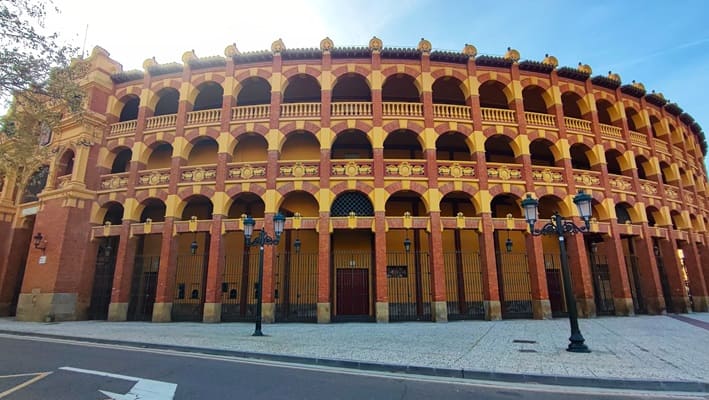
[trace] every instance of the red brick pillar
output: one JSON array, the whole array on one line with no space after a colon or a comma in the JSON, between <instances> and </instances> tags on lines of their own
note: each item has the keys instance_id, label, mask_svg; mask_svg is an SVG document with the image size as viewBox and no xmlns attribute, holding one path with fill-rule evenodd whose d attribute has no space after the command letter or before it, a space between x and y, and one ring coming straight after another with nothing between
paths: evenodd
<instances>
[{"instance_id":1,"label":"red brick pillar","mask_svg":"<svg viewBox=\"0 0 709 400\"><path fill-rule=\"evenodd\" d=\"M4 243L0 243L1 247L5 248L5 252L0 259L0 316L15 315L15 296L19 291L22 285L22 279L24 272L27 259L28 250L31 245L32 229L25 227L20 227L12 228L10 223L4 223L0 227Z\"/></svg>"},{"instance_id":2,"label":"red brick pillar","mask_svg":"<svg viewBox=\"0 0 709 400\"><path fill-rule=\"evenodd\" d=\"M699 258L700 265L702 266L705 280L705 285L709 290L709 248L706 244L702 244L698 246ZM707 235L704 236L706 241Z\"/></svg>"},{"instance_id":3,"label":"red brick pillar","mask_svg":"<svg viewBox=\"0 0 709 400\"><path fill-rule=\"evenodd\" d=\"M212 218L212 224L210 230L209 254L206 287L206 293L203 314L203 322L214 323L221 321L221 303L222 295L221 286L223 279L225 264L225 250L223 244L221 230L224 216L219 214L214 214Z\"/></svg>"},{"instance_id":4,"label":"red brick pillar","mask_svg":"<svg viewBox=\"0 0 709 400\"><path fill-rule=\"evenodd\" d=\"M133 274L138 237L131 237L130 232L130 228L132 221L124 219L121 226L119 242L117 250L111 298L111 302L109 306L108 321L126 321L128 317L128 309L130 300L132 280Z\"/></svg>"},{"instance_id":5,"label":"red brick pillar","mask_svg":"<svg viewBox=\"0 0 709 400\"><path fill-rule=\"evenodd\" d=\"M528 258L528 263L531 289L533 314L535 319L552 319L552 314L548 291L544 261L542 238L540 236L526 235L525 239Z\"/></svg>"},{"instance_id":6,"label":"red brick pillar","mask_svg":"<svg viewBox=\"0 0 709 400\"><path fill-rule=\"evenodd\" d=\"M160 262L157 281L156 295L152 318L153 322L171 322L172 303L174 296L175 287L178 241L176 237L173 237L173 229L176 218L167 216L165 219L163 227L160 255Z\"/></svg>"},{"instance_id":7,"label":"red brick pillar","mask_svg":"<svg viewBox=\"0 0 709 400\"><path fill-rule=\"evenodd\" d=\"M664 314L666 310L665 300L663 294L656 258L654 254L653 243L648 224L645 221L642 225L642 236L637 236L634 238L636 254L638 258L639 266L638 273L640 276L640 282L641 292L644 297L644 301L648 314Z\"/></svg>"},{"instance_id":8,"label":"red brick pillar","mask_svg":"<svg viewBox=\"0 0 709 400\"><path fill-rule=\"evenodd\" d=\"M499 292L499 288L495 250L494 229L492 218L490 213L481 213L481 227L479 236L483 289L485 316L486 320L501 320L501 306Z\"/></svg>"},{"instance_id":9,"label":"red brick pillar","mask_svg":"<svg viewBox=\"0 0 709 400\"><path fill-rule=\"evenodd\" d=\"M674 234L671 227L667 227L670 232L670 239L660 239L659 244L660 252L667 277L668 283L670 288L672 304L675 312L680 313L685 313L689 312L690 308L688 295L685 288L684 281L681 270L681 266L677 252L678 248L674 239Z\"/></svg>"},{"instance_id":10,"label":"red brick pillar","mask_svg":"<svg viewBox=\"0 0 709 400\"><path fill-rule=\"evenodd\" d=\"M387 267L387 248L385 211L375 211L375 269L374 273L375 287L375 296L376 300L375 309L375 314L377 322L389 322L389 309L388 290Z\"/></svg>"},{"instance_id":11,"label":"red brick pillar","mask_svg":"<svg viewBox=\"0 0 709 400\"><path fill-rule=\"evenodd\" d=\"M566 242L569 259L569 267L572 280L572 287L576 301L578 313L580 317L596 317L596 309L594 297L592 277L590 271L589 259L583 235L579 234L575 234L566 236ZM574 221L578 226L582 226L584 222Z\"/></svg>"},{"instance_id":12,"label":"red brick pillar","mask_svg":"<svg viewBox=\"0 0 709 400\"><path fill-rule=\"evenodd\" d=\"M690 235L690 242L683 242L681 248L684 254L684 262L687 272L692 299L693 307L693 311L698 312L704 312L709 311L709 298L707 292L707 287L705 283L705 277L702 268L698 248Z\"/></svg>"},{"instance_id":13,"label":"red brick pillar","mask_svg":"<svg viewBox=\"0 0 709 400\"><path fill-rule=\"evenodd\" d=\"M448 322L444 262L443 255L442 229L440 212L430 212L431 235L429 235L431 256L431 272L432 306L432 315L435 322Z\"/></svg>"},{"instance_id":14,"label":"red brick pillar","mask_svg":"<svg viewBox=\"0 0 709 400\"><path fill-rule=\"evenodd\" d=\"M331 256L331 247L329 225L329 212L325 212L321 211L319 220L318 245L319 243L318 262L318 278L317 301L317 319L318 323L330 323L332 312L331 309L331 268L330 264Z\"/></svg>"},{"instance_id":15,"label":"red brick pillar","mask_svg":"<svg viewBox=\"0 0 709 400\"><path fill-rule=\"evenodd\" d=\"M630 284L627 273L627 268L621 238L619 232L620 227L616 220L612 219L610 222L612 235L604 237L603 247L606 253L614 301L615 315L626 316L634 315L634 308Z\"/></svg>"}]
</instances>

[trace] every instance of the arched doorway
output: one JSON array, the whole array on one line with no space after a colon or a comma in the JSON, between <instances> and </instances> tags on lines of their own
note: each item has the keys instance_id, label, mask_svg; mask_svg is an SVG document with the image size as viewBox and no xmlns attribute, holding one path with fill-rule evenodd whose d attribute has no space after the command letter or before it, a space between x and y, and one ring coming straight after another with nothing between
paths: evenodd
<instances>
[{"instance_id":1,"label":"arched doorway","mask_svg":"<svg viewBox=\"0 0 709 400\"><path fill-rule=\"evenodd\" d=\"M334 303L332 321L371 321L373 317L373 305L372 301L374 292L373 271L375 263L374 236L370 229L335 229L331 237L332 254L331 265L333 272L333 299ZM373 217L374 213L373 205L365 193L356 191L347 191L339 195L332 203L330 213L331 219L340 218Z\"/></svg>"},{"instance_id":2,"label":"arched doorway","mask_svg":"<svg viewBox=\"0 0 709 400\"><path fill-rule=\"evenodd\" d=\"M110 303L115 269L116 257L120 236L109 236L101 239L98 245L94 274L92 293L87 317L91 320L106 320L108 317L108 310ZM122 225L123 207L120 203L114 202L103 205L106 211L103 220L104 225L108 224L113 225Z\"/></svg>"}]
</instances>

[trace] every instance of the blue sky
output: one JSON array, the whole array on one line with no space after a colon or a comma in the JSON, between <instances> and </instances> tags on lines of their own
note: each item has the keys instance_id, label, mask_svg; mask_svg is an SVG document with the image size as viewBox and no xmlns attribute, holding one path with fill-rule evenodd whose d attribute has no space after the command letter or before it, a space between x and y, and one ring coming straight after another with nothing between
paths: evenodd
<instances>
[{"instance_id":1,"label":"blue sky","mask_svg":"<svg viewBox=\"0 0 709 400\"><path fill-rule=\"evenodd\" d=\"M337 45L366 45L373 34L382 39L385 46L415 47L422 36L428 39L435 49L460 51L466 43L475 44L480 54L502 55L508 46L519 50L523 59L540 60L548 53L557 57L561 66L575 66L580 62L591 65L594 74L620 73L624 84L635 80L643 83L648 91L662 92L668 100L676 102L709 132L709 96L704 95L709 86L709 1L690 0L666 1L651 0L581 1L548 0L492 2L475 1L407 0L396 1L374 0L355 1L317 0L202 1L197 3L182 3L171 1L124 0L109 7L97 7L98 2L54 0L63 13L51 19L49 25L81 47L87 23L86 49L99 44L127 69L140 69L144 59L155 56L159 63L179 61L183 52L194 48L198 56L221 55L225 46L234 42L241 51L269 49L272 41L280 37L288 47L317 47L321 39L328 35Z\"/></svg>"}]
</instances>

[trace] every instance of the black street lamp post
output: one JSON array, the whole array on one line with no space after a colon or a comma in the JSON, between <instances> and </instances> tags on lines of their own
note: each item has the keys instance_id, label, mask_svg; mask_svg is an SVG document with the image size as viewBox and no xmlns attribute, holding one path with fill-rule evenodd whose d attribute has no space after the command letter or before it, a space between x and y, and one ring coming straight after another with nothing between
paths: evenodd
<instances>
[{"instance_id":1,"label":"black street lamp post","mask_svg":"<svg viewBox=\"0 0 709 400\"><path fill-rule=\"evenodd\" d=\"M262 227L258 236L251 239L255 223L254 219L250 216L246 216L243 222L244 228L245 245L249 247L254 246L259 246L259 258L258 281L255 285L257 298L255 330L252 336L264 336L262 332L262 305L263 295L262 286L264 263L264 246L268 245L273 246L278 245L282 233L284 229L285 222L285 218L282 214L278 213L273 217L274 225L274 231L275 237L270 237Z\"/></svg>"},{"instance_id":2,"label":"black street lamp post","mask_svg":"<svg viewBox=\"0 0 709 400\"><path fill-rule=\"evenodd\" d=\"M583 353L589 353L590 349L584 344L585 340L579 329L576 301L571 284L565 240L565 234L571 234L582 233L590 229L591 205L592 197L581 190L573 199L586 226L580 227L569 221L565 221L556 211L552 217L551 222L547 223L540 229L533 229L538 216L538 200L532 198L530 194L522 201L526 220L529 225L531 234L535 236L546 235L557 235L559 242L561 263L566 301L570 322L571 334L567 351Z\"/></svg>"}]
</instances>

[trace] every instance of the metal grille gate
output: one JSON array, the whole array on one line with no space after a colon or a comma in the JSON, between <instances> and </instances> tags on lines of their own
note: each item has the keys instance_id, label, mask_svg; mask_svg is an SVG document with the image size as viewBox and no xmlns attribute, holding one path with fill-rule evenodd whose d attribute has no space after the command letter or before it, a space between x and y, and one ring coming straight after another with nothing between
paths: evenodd
<instances>
[{"instance_id":1,"label":"metal grille gate","mask_svg":"<svg viewBox=\"0 0 709 400\"><path fill-rule=\"evenodd\" d=\"M644 299L642 294L640 277L639 272L639 261L637 256L633 255L626 255L625 257L628 276L634 307L634 312L637 314L645 313Z\"/></svg>"},{"instance_id":2,"label":"metal grille gate","mask_svg":"<svg viewBox=\"0 0 709 400\"><path fill-rule=\"evenodd\" d=\"M484 303L481 262L479 253L465 253L457 251L455 252L444 253L444 265L446 281L447 305L448 318L452 320L461 319L483 319L485 315L484 308Z\"/></svg>"},{"instance_id":3,"label":"metal grille gate","mask_svg":"<svg viewBox=\"0 0 709 400\"><path fill-rule=\"evenodd\" d=\"M88 312L88 319L93 320L106 320L108 316L108 311L111 299L111 295L113 284L113 280L115 269L116 256L119 240L119 236L105 238L99 245L96 261L91 300Z\"/></svg>"},{"instance_id":4,"label":"metal grille gate","mask_svg":"<svg viewBox=\"0 0 709 400\"><path fill-rule=\"evenodd\" d=\"M152 315L156 294L157 280L160 261L160 256L146 256L140 255L135 258L128 314L128 319L138 321L148 321L152 320Z\"/></svg>"},{"instance_id":5,"label":"metal grille gate","mask_svg":"<svg viewBox=\"0 0 709 400\"><path fill-rule=\"evenodd\" d=\"M674 306L672 300L671 292L668 279L666 273L663 260L659 252L659 247L655 250L656 252L655 257L657 265L664 298L666 307L666 312L670 313L674 313Z\"/></svg>"},{"instance_id":6,"label":"metal grille gate","mask_svg":"<svg viewBox=\"0 0 709 400\"><path fill-rule=\"evenodd\" d=\"M552 316L557 317L566 316L568 312L566 304L566 295L563 283L563 276L561 268L561 263L560 254L544 254L544 259L545 273L552 315Z\"/></svg>"},{"instance_id":7,"label":"metal grille gate","mask_svg":"<svg viewBox=\"0 0 709 400\"><path fill-rule=\"evenodd\" d=\"M172 321L189 321L198 322L202 321L205 293L205 288L208 260L208 254L180 255L177 258L176 268L175 289L172 308Z\"/></svg>"},{"instance_id":8,"label":"metal grille gate","mask_svg":"<svg viewBox=\"0 0 709 400\"><path fill-rule=\"evenodd\" d=\"M256 293L255 284L258 279L258 274L259 252L257 250L248 253L233 255L229 255L225 257L225 266L221 289L222 295L222 313L221 318L223 322L250 321L254 321L256 313Z\"/></svg>"},{"instance_id":9,"label":"metal grille gate","mask_svg":"<svg viewBox=\"0 0 709 400\"><path fill-rule=\"evenodd\" d=\"M594 290L594 294L596 306L596 311L598 315L611 315L615 313L614 301L607 258L605 255L591 254L590 257L590 265L593 276Z\"/></svg>"},{"instance_id":10,"label":"metal grille gate","mask_svg":"<svg viewBox=\"0 0 709 400\"><path fill-rule=\"evenodd\" d=\"M429 257L428 252L388 252L387 257L387 273L389 308L389 321L432 320L431 306L432 294Z\"/></svg>"},{"instance_id":11,"label":"metal grille gate","mask_svg":"<svg viewBox=\"0 0 709 400\"><path fill-rule=\"evenodd\" d=\"M498 265L498 278L502 312L502 318L531 318L533 314L531 288L527 255L523 253L502 253L498 252L496 257Z\"/></svg>"},{"instance_id":12,"label":"metal grille gate","mask_svg":"<svg viewBox=\"0 0 709 400\"><path fill-rule=\"evenodd\" d=\"M277 266L275 280L275 291L276 313L275 317L277 322L286 321L317 322L317 285L318 253L283 252L276 255Z\"/></svg>"}]
</instances>

